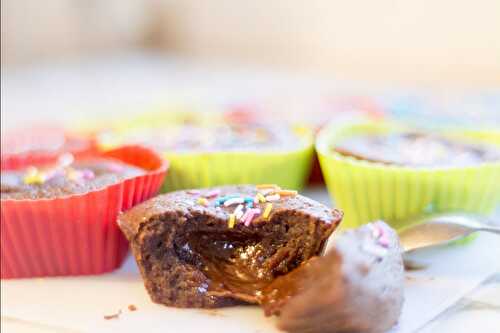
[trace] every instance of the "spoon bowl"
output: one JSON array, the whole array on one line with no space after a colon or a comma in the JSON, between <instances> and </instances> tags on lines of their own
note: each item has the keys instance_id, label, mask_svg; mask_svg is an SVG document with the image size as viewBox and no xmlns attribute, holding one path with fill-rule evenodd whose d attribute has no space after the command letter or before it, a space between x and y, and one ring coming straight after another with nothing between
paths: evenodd
<instances>
[{"instance_id":1,"label":"spoon bowl","mask_svg":"<svg viewBox=\"0 0 500 333\"><path fill-rule=\"evenodd\" d=\"M420 216L404 223L410 226L403 229L398 232L404 252L408 252L423 248L447 244L469 235L478 231L483 231L496 233L500 235L500 226L495 226L483 216L467 213L455 212L457 213L446 213Z\"/></svg>"}]
</instances>

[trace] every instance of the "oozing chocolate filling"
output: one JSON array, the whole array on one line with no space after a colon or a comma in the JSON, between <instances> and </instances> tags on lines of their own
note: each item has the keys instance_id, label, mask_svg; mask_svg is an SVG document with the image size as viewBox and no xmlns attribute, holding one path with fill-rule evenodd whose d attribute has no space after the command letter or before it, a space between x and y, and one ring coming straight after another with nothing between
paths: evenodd
<instances>
[{"instance_id":1,"label":"oozing chocolate filling","mask_svg":"<svg viewBox=\"0 0 500 333\"><path fill-rule=\"evenodd\" d=\"M191 234L187 237L187 241L181 250L189 252L193 255L198 256L200 260L198 264L204 273L210 280L208 290L209 294L225 296L229 290L233 297L239 298L247 301L254 302L259 290L265 287L273 280L273 276L272 272L264 267L266 257L270 249L264 249L259 239L255 237L245 238L242 234L225 232L221 234L201 232L196 232Z\"/></svg>"},{"instance_id":2,"label":"oozing chocolate filling","mask_svg":"<svg viewBox=\"0 0 500 333\"><path fill-rule=\"evenodd\" d=\"M285 274L297 267L302 261L317 253L323 241L317 237L316 223L312 219L307 222L296 216L286 216L277 214L275 218L282 220L269 222L251 230L227 229L219 231L215 227L218 223L211 223L210 219L202 221L198 219L188 220L184 225L184 231L177 233L178 237L175 242L175 250L179 259L196 267L210 280L205 288L201 288L199 292L205 292L209 295L233 298L252 303L258 303L264 289L278 276ZM305 230L310 230L309 234L304 234Z\"/></svg>"}]
</instances>

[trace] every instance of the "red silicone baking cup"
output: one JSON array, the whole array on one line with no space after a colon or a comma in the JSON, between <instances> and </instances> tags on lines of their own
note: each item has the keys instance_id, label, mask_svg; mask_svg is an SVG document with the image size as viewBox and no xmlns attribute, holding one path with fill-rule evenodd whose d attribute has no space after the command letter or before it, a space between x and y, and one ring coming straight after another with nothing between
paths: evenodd
<instances>
[{"instance_id":1,"label":"red silicone baking cup","mask_svg":"<svg viewBox=\"0 0 500 333\"><path fill-rule=\"evenodd\" d=\"M119 213L155 195L163 182L169 164L152 150L139 146L125 146L97 155L104 157L110 157L147 170L146 174L128 179L101 189L81 194L52 199L26 200L1 200L1 278L21 278L47 276L78 275L98 274L111 271L120 266L128 251L127 242L116 224L116 220Z\"/></svg>"}]
</instances>

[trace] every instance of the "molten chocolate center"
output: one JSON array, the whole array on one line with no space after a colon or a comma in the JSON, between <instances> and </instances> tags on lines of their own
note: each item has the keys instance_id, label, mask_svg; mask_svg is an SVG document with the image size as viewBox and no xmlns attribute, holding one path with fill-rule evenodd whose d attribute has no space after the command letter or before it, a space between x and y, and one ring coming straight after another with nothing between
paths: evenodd
<instances>
[{"instance_id":1,"label":"molten chocolate center","mask_svg":"<svg viewBox=\"0 0 500 333\"><path fill-rule=\"evenodd\" d=\"M260 241L257 237L250 237L235 233L193 232L187 238L182 250L199 260L198 264L210 281L207 292L217 295L225 295L254 303L261 290L272 282L274 278L273 270L266 266L266 260L274 248L264 248Z\"/></svg>"}]
</instances>

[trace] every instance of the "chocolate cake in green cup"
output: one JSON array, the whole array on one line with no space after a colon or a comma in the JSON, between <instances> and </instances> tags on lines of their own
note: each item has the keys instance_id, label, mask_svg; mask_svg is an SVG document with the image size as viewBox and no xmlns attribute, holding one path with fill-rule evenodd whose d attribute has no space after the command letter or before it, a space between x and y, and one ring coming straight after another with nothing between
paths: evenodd
<instances>
[{"instance_id":1,"label":"chocolate cake in green cup","mask_svg":"<svg viewBox=\"0 0 500 333\"><path fill-rule=\"evenodd\" d=\"M163 192L182 189L206 187L230 184L261 183L274 183L286 188L300 190L305 184L310 171L313 152L313 136L310 128L282 123L271 123L259 118L243 119L231 117L221 112L160 112L147 114L113 124L110 130L99 135L98 144L105 149L133 142L149 146L160 152L170 163L169 174L162 188Z\"/></svg>"},{"instance_id":2,"label":"chocolate cake in green cup","mask_svg":"<svg viewBox=\"0 0 500 333\"><path fill-rule=\"evenodd\" d=\"M454 211L463 211L490 214L500 202L500 158L498 147L470 140L470 137L457 131L446 135L420 132L400 125L384 122L358 122L342 125L330 124L319 133L316 143L316 149L329 192L336 205L345 211L343 227L351 228L379 219L390 222L394 228L401 229L408 226L403 223L406 219L426 213Z\"/></svg>"}]
</instances>

